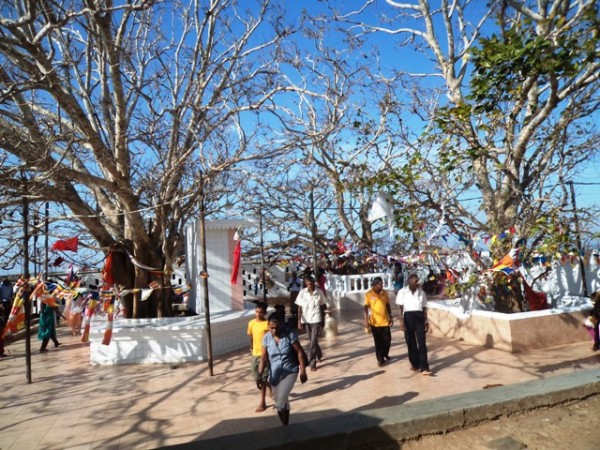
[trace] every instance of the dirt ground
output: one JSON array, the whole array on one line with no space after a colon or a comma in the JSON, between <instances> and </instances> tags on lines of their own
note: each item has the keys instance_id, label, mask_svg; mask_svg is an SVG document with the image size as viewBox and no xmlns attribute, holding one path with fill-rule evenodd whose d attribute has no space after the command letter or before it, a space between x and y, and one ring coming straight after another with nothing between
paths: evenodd
<instances>
[{"instance_id":1,"label":"dirt ground","mask_svg":"<svg viewBox=\"0 0 600 450\"><path fill-rule=\"evenodd\" d=\"M443 435L425 436L416 441L402 443L402 450L467 450L471 449L514 450L530 449L535 450L600 450L600 394L580 402L501 418L497 420L483 423L475 427L456 431Z\"/></svg>"}]
</instances>

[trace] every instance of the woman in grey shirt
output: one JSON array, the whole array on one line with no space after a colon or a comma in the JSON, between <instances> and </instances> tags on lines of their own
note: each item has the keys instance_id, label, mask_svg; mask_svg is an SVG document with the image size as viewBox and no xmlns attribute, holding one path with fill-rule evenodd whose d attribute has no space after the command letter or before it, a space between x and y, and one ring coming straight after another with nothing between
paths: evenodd
<instances>
[{"instance_id":1,"label":"woman in grey shirt","mask_svg":"<svg viewBox=\"0 0 600 450\"><path fill-rule=\"evenodd\" d=\"M269 332L264 335L263 342L261 360L259 364L257 383L262 382L262 375L265 369L267 357L269 361L269 382L272 387L275 404L280 419L283 425L287 425L289 421L289 395L295 383L299 372L301 382L305 383L307 379L304 352L294 331L285 326L281 318L276 312L269 316L268 321Z\"/></svg>"}]
</instances>

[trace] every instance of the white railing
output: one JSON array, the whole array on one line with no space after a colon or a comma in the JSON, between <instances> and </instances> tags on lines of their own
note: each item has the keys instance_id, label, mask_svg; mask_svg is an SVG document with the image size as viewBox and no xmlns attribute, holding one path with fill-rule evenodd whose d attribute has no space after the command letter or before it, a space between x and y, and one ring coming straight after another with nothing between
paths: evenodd
<instances>
[{"instance_id":1,"label":"white railing","mask_svg":"<svg viewBox=\"0 0 600 450\"><path fill-rule=\"evenodd\" d=\"M384 289L389 290L393 290L392 274L390 271L385 273L376 273L353 275L336 275L328 274L327 277L326 287L327 291L335 295L343 296L352 293L367 292L371 287L373 279L377 277L382 277L384 284Z\"/></svg>"}]
</instances>

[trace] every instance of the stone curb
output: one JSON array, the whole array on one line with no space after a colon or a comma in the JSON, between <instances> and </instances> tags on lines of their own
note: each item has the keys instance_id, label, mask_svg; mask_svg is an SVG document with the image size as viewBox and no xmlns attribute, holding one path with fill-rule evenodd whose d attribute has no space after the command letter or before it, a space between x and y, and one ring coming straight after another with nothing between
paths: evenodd
<instances>
[{"instance_id":1,"label":"stone curb","mask_svg":"<svg viewBox=\"0 0 600 450\"><path fill-rule=\"evenodd\" d=\"M559 376L419 402L365 411L341 414L333 419L315 420L272 429L239 434L165 447L171 449L248 450L252 449L319 450L398 449L401 441L429 434L442 434L454 430L469 427L485 421L509 415L580 400L600 394L600 373L596 368Z\"/></svg>"}]
</instances>

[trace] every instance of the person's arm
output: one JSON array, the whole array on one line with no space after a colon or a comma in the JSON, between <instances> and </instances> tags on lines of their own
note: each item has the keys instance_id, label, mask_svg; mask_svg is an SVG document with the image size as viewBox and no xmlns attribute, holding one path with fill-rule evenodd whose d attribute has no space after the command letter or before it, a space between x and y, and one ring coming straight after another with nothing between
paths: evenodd
<instances>
[{"instance_id":1,"label":"person's arm","mask_svg":"<svg viewBox=\"0 0 600 450\"><path fill-rule=\"evenodd\" d=\"M298 357L299 365L300 380L302 384L303 383L307 381L306 369L302 348L299 342L297 340L292 343L292 346L297 353Z\"/></svg>"},{"instance_id":2,"label":"person's arm","mask_svg":"<svg viewBox=\"0 0 600 450\"><path fill-rule=\"evenodd\" d=\"M405 331L405 327L403 318L403 314L404 310L403 305L398 305L399 313L399 323L400 329L401 331Z\"/></svg>"},{"instance_id":3,"label":"person's arm","mask_svg":"<svg viewBox=\"0 0 600 450\"><path fill-rule=\"evenodd\" d=\"M250 321L247 328L247 334L249 337L250 343L249 347L250 349L251 354L253 350L253 341L252 328L251 324L254 322Z\"/></svg>"},{"instance_id":4,"label":"person's arm","mask_svg":"<svg viewBox=\"0 0 600 450\"><path fill-rule=\"evenodd\" d=\"M256 381L258 389L262 389L262 387L263 381L262 381L267 359L268 357L268 353L266 348L263 344L262 349L262 351L258 369L258 378Z\"/></svg>"},{"instance_id":5,"label":"person's arm","mask_svg":"<svg viewBox=\"0 0 600 450\"><path fill-rule=\"evenodd\" d=\"M406 330L405 329L403 317L404 308L403 307L403 301L402 297L403 289L400 289L397 294L396 297L396 305L398 306L399 316L398 320L401 332L402 331Z\"/></svg>"},{"instance_id":6,"label":"person's arm","mask_svg":"<svg viewBox=\"0 0 600 450\"><path fill-rule=\"evenodd\" d=\"M298 317L298 323L297 325L299 330L302 330L303 328L303 324L301 320L302 319L302 315L303 311L301 306L298 306L298 313L297 311Z\"/></svg>"},{"instance_id":7,"label":"person's arm","mask_svg":"<svg viewBox=\"0 0 600 450\"><path fill-rule=\"evenodd\" d=\"M392 327L393 325L393 316L390 304L389 305L389 301L386 305L386 308L389 318L390 325L388 326Z\"/></svg>"},{"instance_id":8,"label":"person's arm","mask_svg":"<svg viewBox=\"0 0 600 450\"><path fill-rule=\"evenodd\" d=\"M364 307L365 330L369 328L369 308L366 304Z\"/></svg>"},{"instance_id":9,"label":"person's arm","mask_svg":"<svg viewBox=\"0 0 600 450\"><path fill-rule=\"evenodd\" d=\"M427 299L426 295L422 290L421 293L422 297L423 295L422 303L423 307L422 308L424 316L424 326L425 332L429 332L429 324L427 314Z\"/></svg>"}]
</instances>

